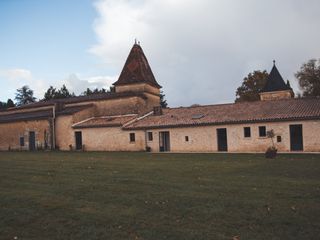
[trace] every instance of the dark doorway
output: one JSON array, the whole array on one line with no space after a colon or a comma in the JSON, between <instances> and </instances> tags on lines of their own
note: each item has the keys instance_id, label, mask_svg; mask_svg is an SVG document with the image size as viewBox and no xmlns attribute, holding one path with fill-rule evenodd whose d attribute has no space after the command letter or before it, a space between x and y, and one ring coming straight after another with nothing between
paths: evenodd
<instances>
[{"instance_id":1,"label":"dark doorway","mask_svg":"<svg viewBox=\"0 0 320 240\"><path fill-rule=\"evenodd\" d=\"M227 129L225 128L220 128L222 129L217 129L217 135L218 147L218 151L228 151L227 140Z\"/></svg>"},{"instance_id":2,"label":"dark doorway","mask_svg":"<svg viewBox=\"0 0 320 240\"><path fill-rule=\"evenodd\" d=\"M34 151L36 150L35 141L35 133L34 131L30 131L29 134L29 149L30 151Z\"/></svg>"},{"instance_id":3,"label":"dark doorway","mask_svg":"<svg viewBox=\"0 0 320 240\"><path fill-rule=\"evenodd\" d=\"M302 125L300 124L296 125L290 125L290 139L291 151L303 151L303 142Z\"/></svg>"},{"instance_id":4,"label":"dark doorway","mask_svg":"<svg viewBox=\"0 0 320 240\"><path fill-rule=\"evenodd\" d=\"M159 132L159 148L160 152L163 152L170 151L170 135L168 131L163 131L165 132Z\"/></svg>"},{"instance_id":5,"label":"dark doorway","mask_svg":"<svg viewBox=\"0 0 320 240\"><path fill-rule=\"evenodd\" d=\"M82 132L80 131L79 131L75 132L76 147L76 150L81 150L82 148Z\"/></svg>"}]
</instances>

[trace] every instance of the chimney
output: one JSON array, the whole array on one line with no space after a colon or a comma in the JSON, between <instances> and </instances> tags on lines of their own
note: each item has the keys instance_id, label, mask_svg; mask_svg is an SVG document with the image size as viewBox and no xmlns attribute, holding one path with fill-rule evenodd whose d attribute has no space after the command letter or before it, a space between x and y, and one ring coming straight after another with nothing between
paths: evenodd
<instances>
[{"instance_id":1,"label":"chimney","mask_svg":"<svg viewBox=\"0 0 320 240\"><path fill-rule=\"evenodd\" d=\"M155 106L153 109L153 114L154 116L158 116L162 115L162 110L161 106Z\"/></svg>"}]
</instances>

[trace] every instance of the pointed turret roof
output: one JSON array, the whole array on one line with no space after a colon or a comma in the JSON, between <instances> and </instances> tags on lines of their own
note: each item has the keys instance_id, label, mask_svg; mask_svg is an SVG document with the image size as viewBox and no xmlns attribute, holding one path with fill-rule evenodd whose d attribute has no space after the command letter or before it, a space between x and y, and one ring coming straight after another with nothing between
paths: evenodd
<instances>
[{"instance_id":1,"label":"pointed turret roof","mask_svg":"<svg viewBox=\"0 0 320 240\"><path fill-rule=\"evenodd\" d=\"M113 85L117 86L138 83L147 83L157 88L161 88L161 87L157 82L152 72L151 68L145 55L144 54L140 44L135 43L133 46L125 63L121 73L118 79Z\"/></svg>"},{"instance_id":2,"label":"pointed turret roof","mask_svg":"<svg viewBox=\"0 0 320 240\"><path fill-rule=\"evenodd\" d=\"M265 87L263 88L261 92L272 92L277 91L292 90L292 89L289 84L289 83L286 84L278 70L275 64L275 61L272 69L267 79Z\"/></svg>"}]
</instances>

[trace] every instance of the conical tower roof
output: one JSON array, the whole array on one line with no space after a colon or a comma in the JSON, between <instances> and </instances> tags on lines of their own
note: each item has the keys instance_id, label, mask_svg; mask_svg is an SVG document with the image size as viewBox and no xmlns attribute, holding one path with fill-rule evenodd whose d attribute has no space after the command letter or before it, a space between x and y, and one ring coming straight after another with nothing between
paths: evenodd
<instances>
[{"instance_id":1,"label":"conical tower roof","mask_svg":"<svg viewBox=\"0 0 320 240\"><path fill-rule=\"evenodd\" d=\"M267 79L265 87L263 88L261 92L272 92L277 91L292 90L292 89L289 84L286 84L278 70L275 64L275 61L272 69Z\"/></svg>"},{"instance_id":2,"label":"conical tower roof","mask_svg":"<svg viewBox=\"0 0 320 240\"><path fill-rule=\"evenodd\" d=\"M139 83L147 83L157 88L161 88L161 87L157 82L152 72L151 68L145 55L144 54L140 44L135 43L132 48L125 63L120 75L118 79L113 85L116 86L132 84Z\"/></svg>"}]
</instances>

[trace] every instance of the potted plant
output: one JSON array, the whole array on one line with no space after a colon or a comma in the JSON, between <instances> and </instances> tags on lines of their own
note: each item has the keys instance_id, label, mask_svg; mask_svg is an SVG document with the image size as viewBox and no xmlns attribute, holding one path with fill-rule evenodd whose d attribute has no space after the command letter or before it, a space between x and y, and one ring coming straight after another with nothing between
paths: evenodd
<instances>
[{"instance_id":1,"label":"potted plant","mask_svg":"<svg viewBox=\"0 0 320 240\"><path fill-rule=\"evenodd\" d=\"M267 137L271 139L272 145L273 146L268 147L268 148L265 153L266 158L275 158L277 154L277 149L274 144L274 140L273 140L275 136L273 129L272 129L268 131L267 132Z\"/></svg>"}]
</instances>

